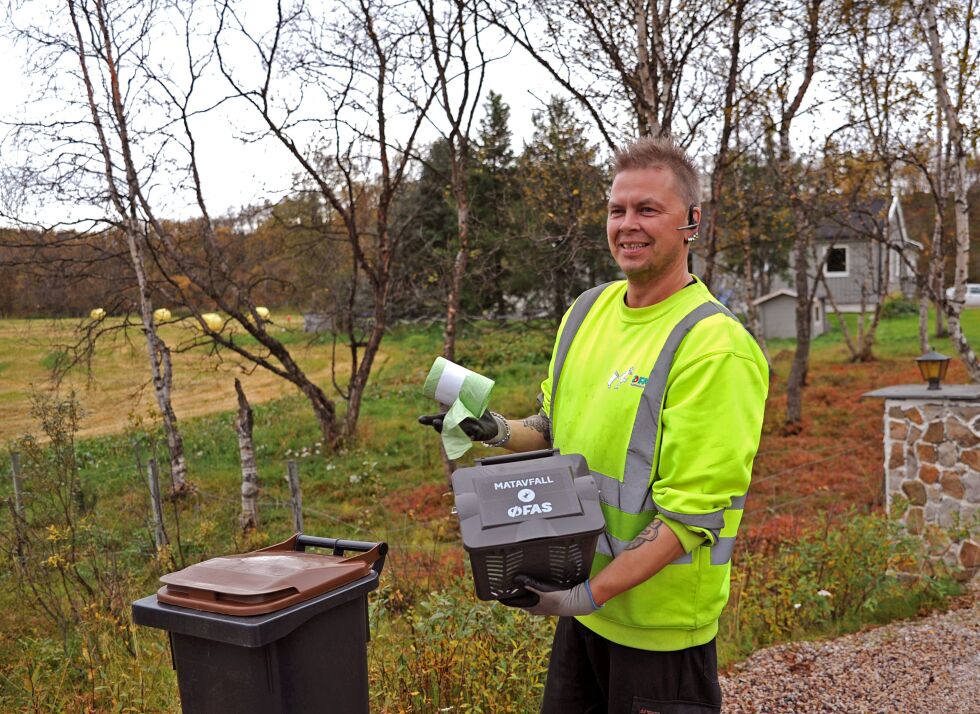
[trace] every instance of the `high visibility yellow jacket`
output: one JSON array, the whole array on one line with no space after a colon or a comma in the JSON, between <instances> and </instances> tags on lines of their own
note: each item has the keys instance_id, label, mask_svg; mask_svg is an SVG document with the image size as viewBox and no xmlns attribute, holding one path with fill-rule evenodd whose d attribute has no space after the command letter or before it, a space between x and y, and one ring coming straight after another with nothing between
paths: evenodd
<instances>
[{"instance_id":1,"label":"high visibility yellow jacket","mask_svg":"<svg viewBox=\"0 0 980 714\"><path fill-rule=\"evenodd\" d=\"M599 487L607 530L600 536L592 569L593 577L656 517L676 532L687 553L648 580L615 597L596 613L579 618L582 624L611 641L640 649L668 651L704 644L716 636L719 616L729 596L730 560L761 432L768 385L768 366L755 340L699 280L654 306L632 309L625 305L625 280L585 292L565 315L559 330L548 376L542 384L545 412L551 415L554 446L564 452L584 454Z\"/></svg>"}]
</instances>

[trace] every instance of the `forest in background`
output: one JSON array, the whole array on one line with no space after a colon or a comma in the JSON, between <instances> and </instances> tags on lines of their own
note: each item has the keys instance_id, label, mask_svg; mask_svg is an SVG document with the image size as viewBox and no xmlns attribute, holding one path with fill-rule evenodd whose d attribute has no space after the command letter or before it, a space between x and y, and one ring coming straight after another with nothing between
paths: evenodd
<instances>
[{"instance_id":1,"label":"forest in background","mask_svg":"<svg viewBox=\"0 0 980 714\"><path fill-rule=\"evenodd\" d=\"M30 401L34 426L0 453L0 560L0 703L11 710L173 711L178 700L165 636L132 625L130 602L153 591L160 575L215 555L258 548L298 530L392 543L382 587L371 598L371 687L374 709L393 712L468 711L524 712L540 693L548 643L545 623L474 600L444 480L453 465L414 420L428 405L418 392L426 367L438 353L497 379L493 408L516 415L533 412L535 387L548 363L556 319L581 288L615 275L602 239L610 154L637 136L669 136L697 157L704 174L702 234L695 245L707 283L743 306L746 325L755 330L751 306L775 273L790 277L797 296L797 339L771 342L772 388L720 641L726 663L773 642L835 634L948 605L959 586L940 558L970 522L909 537L882 511L880 405L860 398L869 389L918 380L913 358L931 348L956 353L948 381L978 380L976 311L962 313L976 227L978 28L976 0L707 0L699 3L563 0L358 1L312 0L34 0L6 5L2 36L24 53L31 100L4 112L0 148L0 302L4 315L71 316L56 322L4 319L0 333L0 404ZM901 254L915 276L918 302L889 297L880 273L862 276L866 308L811 341L809 315L822 271L815 240L822 226L899 194L910 235L923 249ZM212 185L236 178L205 166L206 144L217 134L230 135L242 153L280 152L291 164L289 187L231 211L214 211ZM122 369L154 402L126 414L124 430L84 439L86 398L64 388L73 380L115 380ZM508 61L516 74L533 65L549 76L532 132L518 143L508 122L507 95L486 92L487 71ZM326 333L307 339L283 310L323 315ZM61 389L25 391L37 362ZM885 243L884 216L876 215L863 239ZM285 481L297 469L303 504ZM186 398L212 403L194 417ZM198 379L226 382L194 392ZM101 396L119 413L127 400Z\"/></svg>"},{"instance_id":2,"label":"forest in background","mask_svg":"<svg viewBox=\"0 0 980 714\"><path fill-rule=\"evenodd\" d=\"M796 338L785 415L787 433L802 430L812 328L810 317L824 267L816 239L828 224L850 225L862 213L860 238L896 252L915 277L921 351L946 332L972 380L980 379L980 366L960 321L971 263L970 187L976 183L978 18L974 0L935 3L838 0L713 0L696 4L516 0L386 3L283 2L266 9L233 0L150 2L50 0L9 8L5 38L25 52L32 101L6 119L1 166L0 307L13 314L87 314L52 366L55 377L91 360L105 336L137 324L144 334L150 378L166 432L179 488L186 482L180 430L172 405L173 351L206 346L218 361L232 359L282 378L306 398L331 449L356 437L361 404L385 336L396 319L438 320L443 328L442 356L454 360L460 322L474 317L559 317L582 289L616 275L601 238L610 158L616 148L638 136L668 136L698 158L704 177L700 237L695 246L705 282L732 303L766 351L756 303L777 275L787 278L796 296ZM243 151L273 148L292 163L290 190L223 215L214 212L202 147L217 130L235 138ZM269 304L315 313L330 337L331 384L307 375L267 317ZM514 73L532 65L548 76L529 138L514 146L505 96L486 91L488 71L507 62ZM859 278L863 309L854 336L844 335L854 361L872 361L889 285L882 263ZM903 197L913 244L897 243L881 210L893 196ZM190 342L168 345L157 328L179 320L198 328ZM929 309L941 316L930 332Z\"/></svg>"}]
</instances>

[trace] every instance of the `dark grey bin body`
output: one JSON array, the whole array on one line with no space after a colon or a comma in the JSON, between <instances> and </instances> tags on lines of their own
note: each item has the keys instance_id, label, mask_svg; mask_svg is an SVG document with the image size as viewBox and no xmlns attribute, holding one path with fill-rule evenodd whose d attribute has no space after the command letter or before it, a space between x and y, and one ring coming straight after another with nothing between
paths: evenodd
<instances>
[{"instance_id":1,"label":"dark grey bin body","mask_svg":"<svg viewBox=\"0 0 980 714\"><path fill-rule=\"evenodd\" d=\"M559 586L571 586L588 579L597 540L605 525L597 487L584 457L577 454L562 454L554 449L540 451L481 459L472 467L459 469L452 475L453 487L464 547L469 553L477 597L486 600L509 598L526 594L526 590L512 580L520 573Z\"/></svg>"},{"instance_id":2,"label":"dark grey bin body","mask_svg":"<svg viewBox=\"0 0 980 714\"><path fill-rule=\"evenodd\" d=\"M379 571L371 570L366 576L311 599L269 614L246 617L219 614L159 603L155 594L132 603L134 623L169 631L173 663L177 676L183 714L305 714L309 713L368 714L367 642L369 638L367 594L378 587Z\"/></svg>"}]
</instances>

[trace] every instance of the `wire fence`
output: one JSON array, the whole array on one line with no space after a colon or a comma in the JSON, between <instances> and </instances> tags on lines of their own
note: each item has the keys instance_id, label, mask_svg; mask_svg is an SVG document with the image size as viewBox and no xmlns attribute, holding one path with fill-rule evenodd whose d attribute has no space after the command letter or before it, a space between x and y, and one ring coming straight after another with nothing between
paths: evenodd
<instances>
[{"instance_id":1,"label":"wire fence","mask_svg":"<svg viewBox=\"0 0 980 714\"><path fill-rule=\"evenodd\" d=\"M389 546L402 549L431 550L431 544L392 540L392 536L400 536L410 532L422 532L429 526L426 521L413 522L395 527L370 528L362 524L317 508L312 508L303 503L302 516L327 522L343 529L345 536L361 538L370 534L382 533ZM880 444L854 440L839 447L840 442L808 451L821 457L787 467L753 480L750 494L761 486L797 472L828 464L858 452L881 448ZM86 458L80 456L81 470L86 471L92 470L102 477L130 475L143 485L147 484L143 454L138 447L134 447L134 462L132 466L123 465L109 466L85 464ZM826 491L815 491L785 501L766 504L762 510L771 515L793 512L798 515L801 508L816 500L828 498ZM225 495L197 486L194 491L195 496L209 502L237 506L241 505L241 497ZM258 508L276 511L294 509L292 501L286 498L258 498ZM756 456L756 466L766 457L797 451L799 447L788 447L784 449L772 449L759 452ZM145 547L135 546L111 552L112 555L139 555L145 553ZM144 455L150 458L157 456L154 450ZM15 478L15 489L19 485ZM830 449L835 447L834 451L826 453Z\"/></svg>"}]
</instances>

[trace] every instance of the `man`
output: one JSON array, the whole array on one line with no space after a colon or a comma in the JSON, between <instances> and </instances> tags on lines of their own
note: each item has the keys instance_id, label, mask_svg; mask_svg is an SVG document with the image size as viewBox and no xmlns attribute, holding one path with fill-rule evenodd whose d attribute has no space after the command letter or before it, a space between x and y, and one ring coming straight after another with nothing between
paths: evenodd
<instances>
[{"instance_id":1,"label":"man","mask_svg":"<svg viewBox=\"0 0 980 714\"><path fill-rule=\"evenodd\" d=\"M688 243L696 238L700 218L698 174L692 162L670 139L645 138L618 152L608 206L607 235L609 249L627 279L584 292L567 313L560 328L547 379L542 384L542 413L514 422L490 412L462 426L472 438L518 452L551 447L585 456L599 486L607 528L599 539L589 581L564 591L524 578L524 584L541 598L530 613L559 616L542 709L543 713L611 712L629 714L720 712L721 701L714 640L721 611L728 599L731 555L759 440L768 385L768 367L755 341L687 269ZM441 415L420 417L421 422L441 429Z\"/></svg>"}]
</instances>

